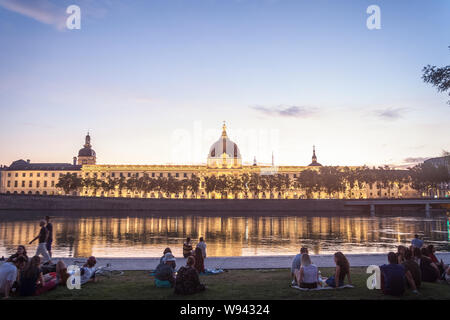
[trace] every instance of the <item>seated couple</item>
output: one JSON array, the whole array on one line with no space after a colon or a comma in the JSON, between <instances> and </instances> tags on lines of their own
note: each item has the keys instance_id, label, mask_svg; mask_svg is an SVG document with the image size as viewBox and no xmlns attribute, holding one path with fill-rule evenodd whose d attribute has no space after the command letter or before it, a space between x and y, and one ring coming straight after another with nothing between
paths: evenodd
<instances>
[{"instance_id":1,"label":"seated couple","mask_svg":"<svg viewBox=\"0 0 450 320\"><path fill-rule=\"evenodd\" d=\"M175 287L175 294L192 294L203 291L205 290L205 286L200 283L198 272L195 267L195 258L191 256L187 257L186 265L179 269L177 275L175 272L175 258L171 252L167 252L161 262L157 267L155 271L155 282L157 287L164 287L166 282L168 287Z\"/></svg>"},{"instance_id":2,"label":"seated couple","mask_svg":"<svg viewBox=\"0 0 450 320\"><path fill-rule=\"evenodd\" d=\"M306 248L302 248L300 255L300 267L295 269L296 258L293 262L295 283L301 288L313 289L322 285L322 280L319 276L319 271L317 266L311 263L311 260ZM350 268L348 261L344 255L340 252L336 252L334 255L334 259L336 266L335 273L325 281L326 285L334 288L343 286L345 278L346 276L350 285L351 285ZM336 278L339 281L336 283Z\"/></svg>"}]
</instances>

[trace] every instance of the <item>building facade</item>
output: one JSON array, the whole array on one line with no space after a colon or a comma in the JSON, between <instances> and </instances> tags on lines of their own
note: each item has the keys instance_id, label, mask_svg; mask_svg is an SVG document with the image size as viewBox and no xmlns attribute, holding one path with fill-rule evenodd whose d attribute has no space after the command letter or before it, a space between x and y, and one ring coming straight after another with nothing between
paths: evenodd
<instances>
[{"instance_id":1,"label":"building facade","mask_svg":"<svg viewBox=\"0 0 450 320\"><path fill-rule=\"evenodd\" d=\"M275 166L272 160L272 165L258 165L255 158L253 165L243 165L240 151L237 145L229 138L224 124L222 128L222 133L218 140L214 142L209 150L205 165L118 165L96 164L96 154L91 145L91 136L87 134L83 148L79 150L78 157L74 157L73 163L32 163L28 160L19 160L14 162L8 167L2 168L0 193L13 194L59 195L66 194L62 189L57 187L59 178L67 174L72 174L82 179L96 182L94 187L84 184L69 193L72 195L106 197L164 198L231 199L288 199L319 198L328 197L322 192L308 192L300 187L295 183L301 172L305 170L319 170L322 166L317 160L315 147L313 147L312 162L306 166ZM333 198L352 198L356 199L371 198L405 198L418 196L417 192L408 185L395 185L388 188L381 188L374 183L373 185L354 186L327 196ZM271 186L255 191L248 187L249 181L242 182L246 188L231 192L220 192L208 189L208 182L211 177L221 177L231 184L234 179L245 176L250 177L255 174L259 176L273 176L282 177L286 183L283 187ZM198 190L193 190L186 188L177 192L168 192L157 186L149 189L127 186L126 182L132 179L137 180L144 177L156 181L164 179L183 181L191 179L198 179ZM361 167L344 167L348 170L354 170ZM111 180L116 182L114 186L110 186Z\"/></svg>"}]
</instances>

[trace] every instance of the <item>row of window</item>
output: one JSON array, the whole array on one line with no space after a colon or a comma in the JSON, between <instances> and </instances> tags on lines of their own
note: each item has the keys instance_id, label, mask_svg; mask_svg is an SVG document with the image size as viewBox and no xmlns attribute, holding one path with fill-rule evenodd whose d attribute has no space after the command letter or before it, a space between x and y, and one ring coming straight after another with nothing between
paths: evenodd
<instances>
[{"instance_id":1,"label":"row of window","mask_svg":"<svg viewBox=\"0 0 450 320\"><path fill-rule=\"evenodd\" d=\"M34 175L34 173L33 172L29 172L28 175L29 177L33 177ZM49 176L49 173L45 172L43 173L43 177L47 177ZM51 177L55 177L57 173L53 172L50 175ZM39 172L37 172L36 175L36 177L41 177L41 173ZM17 173L14 173L14 177L19 177L19 173L15 172ZM24 171L21 175L22 177L26 177L26 173ZM8 172L7 176L10 177L12 176L12 173L10 172ZM65 174L66 173L58 173L58 175L59 177Z\"/></svg>"},{"instance_id":2,"label":"row of window","mask_svg":"<svg viewBox=\"0 0 450 320\"><path fill-rule=\"evenodd\" d=\"M33 181L28 181L28 188L33 188ZM26 187L26 181L21 181L21 187L24 188ZM48 181L43 181L43 187L46 188L48 187ZM14 188L18 188L18 182L20 181L14 181ZM40 188L40 181L36 181L36 188ZM11 186L11 182L9 179L7 182L7 187L10 188ZM51 181L50 185L51 185L52 188L55 187L55 181Z\"/></svg>"},{"instance_id":3,"label":"row of window","mask_svg":"<svg viewBox=\"0 0 450 320\"><path fill-rule=\"evenodd\" d=\"M187 178L189 177L188 173L166 173L164 176L164 173L157 173L153 172L148 175L152 177L152 178L161 177L165 177L163 176L170 177L174 177L178 178L180 177ZM117 172L111 172L109 176L113 178L118 177L127 177L129 178L134 177L138 178L144 176L144 173L133 173L127 172L129 173ZM100 178L101 177L105 177L108 175L104 172L100 173ZM95 173L93 173L93 177L98 177L99 175L99 174ZM85 173L85 177L89 177L91 173Z\"/></svg>"}]
</instances>

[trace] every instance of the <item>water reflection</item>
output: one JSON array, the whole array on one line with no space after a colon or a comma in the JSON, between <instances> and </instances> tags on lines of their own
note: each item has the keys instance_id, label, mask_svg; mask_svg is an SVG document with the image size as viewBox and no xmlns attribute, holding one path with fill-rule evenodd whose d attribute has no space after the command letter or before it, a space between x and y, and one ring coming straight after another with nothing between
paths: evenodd
<instances>
[{"instance_id":1,"label":"water reflection","mask_svg":"<svg viewBox=\"0 0 450 320\"><path fill-rule=\"evenodd\" d=\"M427 243L433 243L440 251L450 251L450 218L444 215L428 219L420 216L396 217L371 217L365 216L331 217L325 216L210 216L202 215L180 216L167 214L161 215L128 212L108 214L94 213L62 212L53 215L54 235L54 256L77 257L95 256L112 257L136 256L141 257L160 256L165 247L170 246L176 256L181 256L183 239L187 236L196 239L201 236L205 237L208 247L208 256L284 255L297 253L300 245L307 245L314 254L332 253L338 250L352 253L385 252L400 244L408 244L415 233L421 234ZM1 212L0 217L0 255L7 256L13 252L18 244L26 244L39 232L38 219L46 213L26 212ZM28 250L33 253L36 247L27 245Z\"/></svg>"}]
</instances>

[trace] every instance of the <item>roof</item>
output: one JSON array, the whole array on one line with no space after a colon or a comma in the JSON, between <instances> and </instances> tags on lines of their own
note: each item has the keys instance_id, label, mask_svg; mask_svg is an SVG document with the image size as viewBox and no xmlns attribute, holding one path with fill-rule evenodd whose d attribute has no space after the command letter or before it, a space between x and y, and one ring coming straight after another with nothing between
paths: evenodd
<instances>
[{"instance_id":1,"label":"roof","mask_svg":"<svg viewBox=\"0 0 450 320\"><path fill-rule=\"evenodd\" d=\"M59 171L57 170L63 171L61 170L68 171L74 171L81 170L81 165L75 165L68 163L30 163L21 159L13 162L6 170L10 171L21 170L28 170L32 171L33 170L37 171L52 170Z\"/></svg>"}]
</instances>

